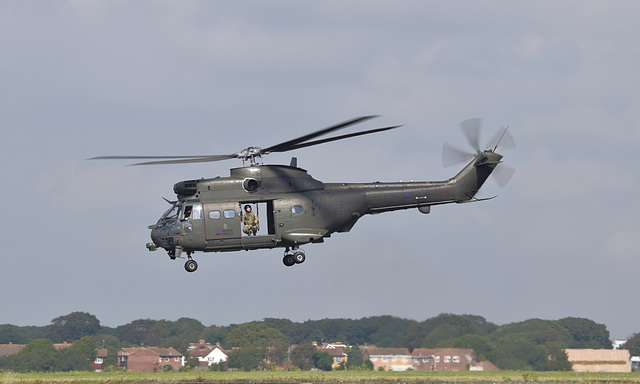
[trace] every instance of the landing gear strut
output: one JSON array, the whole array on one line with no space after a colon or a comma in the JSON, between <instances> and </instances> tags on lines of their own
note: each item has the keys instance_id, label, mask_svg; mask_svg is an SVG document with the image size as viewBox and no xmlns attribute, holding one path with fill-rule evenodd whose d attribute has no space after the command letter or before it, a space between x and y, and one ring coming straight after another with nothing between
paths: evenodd
<instances>
[{"instance_id":1,"label":"landing gear strut","mask_svg":"<svg viewBox=\"0 0 640 384\"><path fill-rule=\"evenodd\" d=\"M284 255L283 261L284 265L289 267L294 265L303 263L306 259L306 256L303 250L299 249L298 247L294 247L291 253L289 248L286 248Z\"/></svg>"}]
</instances>

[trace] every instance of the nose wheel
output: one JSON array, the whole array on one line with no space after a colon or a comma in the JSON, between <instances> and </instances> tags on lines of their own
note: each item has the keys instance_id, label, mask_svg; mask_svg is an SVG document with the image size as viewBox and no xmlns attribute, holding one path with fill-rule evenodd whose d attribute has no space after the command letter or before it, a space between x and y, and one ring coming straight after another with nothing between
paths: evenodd
<instances>
[{"instance_id":1,"label":"nose wheel","mask_svg":"<svg viewBox=\"0 0 640 384\"><path fill-rule=\"evenodd\" d=\"M304 252L300 249L296 249L292 252L287 248L284 255L283 262L285 266L289 267L294 265L303 263L306 259L306 256Z\"/></svg>"},{"instance_id":2,"label":"nose wheel","mask_svg":"<svg viewBox=\"0 0 640 384\"><path fill-rule=\"evenodd\" d=\"M196 271L196 270L198 267L198 265L196 261L190 258L186 261L185 266L184 265L186 271L191 273L192 272Z\"/></svg>"}]
</instances>

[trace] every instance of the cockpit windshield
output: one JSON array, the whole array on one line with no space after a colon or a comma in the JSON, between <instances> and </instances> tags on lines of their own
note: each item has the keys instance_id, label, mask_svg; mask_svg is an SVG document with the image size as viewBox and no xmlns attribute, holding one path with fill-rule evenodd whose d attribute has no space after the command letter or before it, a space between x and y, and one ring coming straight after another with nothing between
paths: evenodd
<instances>
[{"instance_id":1,"label":"cockpit windshield","mask_svg":"<svg viewBox=\"0 0 640 384\"><path fill-rule=\"evenodd\" d=\"M178 219L179 217L182 206L182 202L175 202L172 207L163 214L160 220L163 220Z\"/></svg>"}]
</instances>

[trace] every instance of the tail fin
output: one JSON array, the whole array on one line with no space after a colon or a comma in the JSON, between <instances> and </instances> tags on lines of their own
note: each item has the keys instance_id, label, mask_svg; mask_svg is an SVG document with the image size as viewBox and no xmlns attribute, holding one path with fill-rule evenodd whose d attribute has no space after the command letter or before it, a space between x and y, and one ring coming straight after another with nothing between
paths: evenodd
<instances>
[{"instance_id":1,"label":"tail fin","mask_svg":"<svg viewBox=\"0 0 640 384\"><path fill-rule=\"evenodd\" d=\"M475 155L473 159L455 176L451 180L454 184L454 197L456 202L461 203L473 200L475 196L487 179L495 169L498 164L500 164L503 156L490 149L486 150Z\"/></svg>"}]
</instances>

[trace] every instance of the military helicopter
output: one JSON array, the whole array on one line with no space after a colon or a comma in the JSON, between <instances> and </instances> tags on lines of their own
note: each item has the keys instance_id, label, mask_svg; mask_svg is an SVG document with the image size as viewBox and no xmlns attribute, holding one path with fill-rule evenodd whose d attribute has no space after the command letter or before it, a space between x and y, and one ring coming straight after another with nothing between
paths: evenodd
<instances>
[{"instance_id":1,"label":"military helicopter","mask_svg":"<svg viewBox=\"0 0 640 384\"><path fill-rule=\"evenodd\" d=\"M376 117L364 115L306 135L265 148L249 147L237 153L221 155L183 156L98 156L90 159L111 159L146 160L130 165L149 165L211 162L235 158L243 160L243 166L231 169L229 177L181 181L175 184L173 189L178 199L174 201L166 200L171 206L150 229L152 242L145 244L150 252L162 247L172 260L187 255L185 270L193 273L199 266L192 256L196 252L223 252L261 249L284 248L283 264L289 267L306 261L305 252L299 247L311 243L322 243L334 233L349 232L363 215L416 208L421 213L428 214L433 205L475 202L493 198L480 199L475 197L480 188L494 170L506 169L499 181L502 185L514 174L511 168L498 167L503 156L497 153L498 145L502 148L514 145L513 139L506 128L499 131L484 150L480 149L479 138L482 120L476 117L459 124L475 152L469 153L447 145L443 146L443 164L448 165L463 161L469 161L454 177L443 181L411 182L327 183L315 179L297 165L297 159L293 157L289 165L264 165L261 158L269 153L284 152L344 139L391 130L401 126L390 126L310 141L318 137ZM247 225L247 218L252 216L253 211L253 222Z\"/></svg>"}]
</instances>

